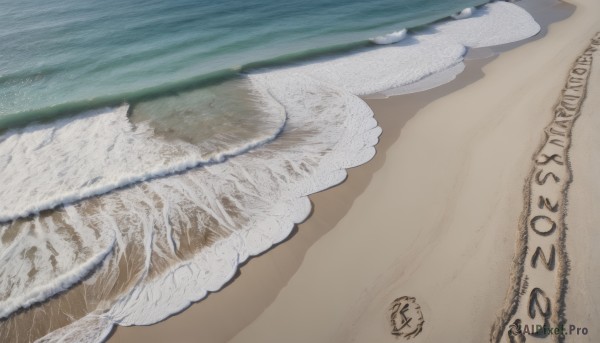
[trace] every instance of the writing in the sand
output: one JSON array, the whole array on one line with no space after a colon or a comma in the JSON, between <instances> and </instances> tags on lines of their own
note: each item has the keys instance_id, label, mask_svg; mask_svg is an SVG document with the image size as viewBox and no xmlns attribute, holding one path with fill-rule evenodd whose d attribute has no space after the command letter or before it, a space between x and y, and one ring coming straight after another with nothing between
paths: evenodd
<instances>
[{"instance_id":1,"label":"writing in the sand","mask_svg":"<svg viewBox=\"0 0 600 343\"><path fill-rule=\"evenodd\" d=\"M539 327L544 328L549 327L553 312L557 312L560 299L552 299L549 294L562 294L563 279L565 271L564 250L564 205L566 194L567 184L571 177L571 173L567 164L567 155L574 121L578 115L585 88L586 77L591 67L593 49L588 49L577 61L571 71L559 102L555 108L553 121L546 129L546 143L535 158L535 165L534 178L531 190L531 212L527 222L531 245L528 248L528 258L531 274L536 274L543 277L529 277L529 284L531 288L528 295L527 312L530 320ZM544 337L548 335L548 330L539 330L530 334L539 337ZM542 276L550 273L558 283L548 283L543 281L548 279ZM547 288L552 286L560 288L556 290ZM558 259L556 254L562 255ZM557 266L558 261L561 271Z\"/></svg>"},{"instance_id":2,"label":"writing in the sand","mask_svg":"<svg viewBox=\"0 0 600 343\"><path fill-rule=\"evenodd\" d=\"M390 321L392 329L391 334L399 338L410 339L419 335L423 328L424 321L420 306L416 302L416 298L404 296L398 298L393 301L390 307L391 314L390 315Z\"/></svg>"},{"instance_id":3,"label":"writing in the sand","mask_svg":"<svg viewBox=\"0 0 600 343\"><path fill-rule=\"evenodd\" d=\"M526 214L523 224L525 229L521 237L525 242L524 260L522 265L519 289L516 300L516 310L503 324L511 342L526 342L526 335L542 339L553 335L554 331L549 328L563 328L566 321L564 317L564 298L566 289L567 261L565 246L565 218L567 193L572 176L568 156L574 122L580 114L580 110L585 94L594 54L600 45L600 33L585 52L579 56L570 71L564 88L558 102L554 108L554 115L551 122L545 129L545 140L534 157L532 170L528 180ZM524 331L515 329L522 324L537 329ZM562 335L563 331L558 330L558 334Z\"/></svg>"}]
</instances>

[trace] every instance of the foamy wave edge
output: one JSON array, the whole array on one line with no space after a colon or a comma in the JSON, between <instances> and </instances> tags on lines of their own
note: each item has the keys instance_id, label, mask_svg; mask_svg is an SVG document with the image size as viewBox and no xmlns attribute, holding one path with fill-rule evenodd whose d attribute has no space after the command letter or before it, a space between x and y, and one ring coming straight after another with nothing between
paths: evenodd
<instances>
[{"instance_id":1,"label":"foamy wave edge","mask_svg":"<svg viewBox=\"0 0 600 343\"><path fill-rule=\"evenodd\" d=\"M85 276L89 274L92 270L104 261L104 260L111 252L115 242L114 235L108 245L103 249L94 255L86 261L68 272L61 275L47 284L33 288L23 295L12 297L4 301L0 301L0 319L5 318L14 312L20 309L29 307L69 288L81 280Z\"/></svg>"},{"instance_id":2,"label":"foamy wave edge","mask_svg":"<svg viewBox=\"0 0 600 343\"><path fill-rule=\"evenodd\" d=\"M376 144L381 130L377 125L372 126L356 126L349 129L342 140L346 140L352 149L342 150L335 160L326 161L318 182L314 180L306 187L310 192L274 205L273 212L288 214L284 219L261 223L250 229L233 234L195 256L194 259L180 264L161 277L134 289L106 314L93 313L38 340L42 342L98 342L104 340L114 324L125 325L148 325L161 320L173 313L180 311L196 301L203 299L208 292L220 290L234 275L239 264L247 260L251 256L259 254L287 237L296 223L303 221L309 215L311 206L308 198L309 194L328 188L343 181L347 174L345 169L365 163L374 156ZM374 123L372 111L358 97L349 95L348 100L358 111L356 119L357 124ZM525 31L503 40L493 37L488 43L495 45L523 39L533 35L539 31L539 26L529 16L530 24ZM150 304L142 300L157 290L165 296ZM500 8L513 8L506 14L510 16L515 10L511 4L499 4ZM333 80L328 80L331 87L347 89ZM486 46L484 42L479 41L469 46ZM195 282L177 283L182 280L195 280ZM358 140L363 144L357 147L354 142ZM467 22L470 18L461 21ZM430 72L420 78L431 74ZM244 244L248 242L255 244Z\"/></svg>"},{"instance_id":3,"label":"foamy wave edge","mask_svg":"<svg viewBox=\"0 0 600 343\"><path fill-rule=\"evenodd\" d=\"M255 89L257 95L263 102L263 106L268 113L279 117L279 126L269 134L249 141L242 145L221 152L209 158L195 158L179 159L173 163L158 166L143 173L122 174L115 180L92 187L87 187L82 190L64 192L44 199L40 201L32 201L28 206L17 211L10 212L6 211L0 211L0 223L22 218L61 206L66 205L91 197L101 195L132 184L171 175L208 164L221 163L232 157L243 154L255 148L274 140L283 130L285 126L285 110L266 93L263 87ZM53 124L34 124L21 129L9 131L0 136L10 136L13 132L49 126ZM122 117L126 118L129 105L125 105L109 110ZM100 113L97 109L80 114L76 117L84 117ZM72 119L64 119L60 122L65 122Z\"/></svg>"}]
</instances>

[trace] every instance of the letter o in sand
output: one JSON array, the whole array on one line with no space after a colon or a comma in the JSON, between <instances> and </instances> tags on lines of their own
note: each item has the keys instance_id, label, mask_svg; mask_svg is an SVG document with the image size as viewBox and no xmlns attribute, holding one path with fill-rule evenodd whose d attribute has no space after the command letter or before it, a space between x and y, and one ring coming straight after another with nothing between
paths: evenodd
<instances>
[{"instance_id":1,"label":"letter o in sand","mask_svg":"<svg viewBox=\"0 0 600 343\"><path fill-rule=\"evenodd\" d=\"M555 231L556 227L556 223L547 216L536 216L530 220L530 225L534 232L542 236L546 236L550 235Z\"/></svg>"}]
</instances>

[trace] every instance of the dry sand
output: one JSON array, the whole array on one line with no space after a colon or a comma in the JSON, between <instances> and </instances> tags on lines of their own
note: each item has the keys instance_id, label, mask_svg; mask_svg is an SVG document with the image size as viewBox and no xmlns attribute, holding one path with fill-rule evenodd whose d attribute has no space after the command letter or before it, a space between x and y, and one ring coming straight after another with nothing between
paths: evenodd
<instances>
[{"instance_id":1,"label":"dry sand","mask_svg":"<svg viewBox=\"0 0 600 343\"><path fill-rule=\"evenodd\" d=\"M423 332L412 342L489 342L491 326L503 307L509 286L509 277L516 245L518 221L523 208L523 187L531 166L531 156L539 145L570 66L600 28L600 3L596 0L571 0L578 7L570 18L552 25L544 37L504 53L490 62L486 60L470 61L465 72L452 83L427 92L381 100L368 100L383 131L376 158L365 166L351 170L348 180L340 186L311 196L315 208L311 217L299 227L291 239L249 262L230 285L175 317L149 327L119 328L109 342L265 342L398 342L391 334L389 305L400 296L416 297L424 317ZM600 342L599 307L600 272L599 253L592 245L600 236L600 212L593 209L600 199L600 185L594 180L600 173L599 135L600 79L597 69L592 75L590 89L582 114L574 131L572 153L573 177L566 221L569 228L567 239L570 249L571 269L566 304L567 321L589 329L588 336L576 338L572 342Z\"/></svg>"}]
</instances>

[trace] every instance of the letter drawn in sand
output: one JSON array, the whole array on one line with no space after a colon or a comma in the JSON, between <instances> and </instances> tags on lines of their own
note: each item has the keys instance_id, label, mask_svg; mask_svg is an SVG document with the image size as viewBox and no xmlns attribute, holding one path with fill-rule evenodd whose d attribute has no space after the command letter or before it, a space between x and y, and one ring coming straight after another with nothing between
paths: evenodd
<instances>
[{"instance_id":1,"label":"letter drawn in sand","mask_svg":"<svg viewBox=\"0 0 600 343\"><path fill-rule=\"evenodd\" d=\"M542 236L548 236L552 234L556 229L557 225L553 220L546 216L537 216L530 220L530 225L533 231L538 234ZM537 224L540 223L542 224Z\"/></svg>"},{"instance_id":2,"label":"letter drawn in sand","mask_svg":"<svg viewBox=\"0 0 600 343\"><path fill-rule=\"evenodd\" d=\"M559 205L558 201L553 205L549 199L550 198L540 195L539 197L538 206L540 209L544 209L544 207L548 210L554 213L558 212Z\"/></svg>"},{"instance_id":3,"label":"letter drawn in sand","mask_svg":"<svg viewBox=\"0 0 600 343\"><path fill-rule=\"evenodd\" d=\"M538 246L535 251L532 257L531 261L531 265L533 268L537 268L537 263L540 258L542 262L546 267L549 271L553 271L555 266L555 260L556 250L554 245L552 244L551 246L549 259L546 258L546 256L541 247Z\"/></svg>"},{"instance_id":4,"label":"letter drawn in sand","mask_svg":"<svg viewBox=\"0 0 600 343\"><path fill-rule=\"evenodd\" d=\"M548 142L551 144L553 144L562 148L564 148L564 141L559 139L552 139Z\"/></svg>"},{"instance_id":5,"label":"letter drawn in sand","mask_svg":"<svg viewBox=\"0 0 600 343\"><path fill-rule=\"evenodd\" d=\"M552 307L550 298L547 297L543 290L539 288L534 288L530 293L528 310L530 319L537 319L537 315L539 314L543 320L543 324L542 327L548 327L548 320L551 315L551 311ZM534 336L538 337L542 337L546 334L543 332L535 332Z\"/></svg>"},{"instance_id":6,"label":"letter drawn in sand","mask_svg":"<svg viewBox=\"0 0 600 343\"><path fill-rule=\"evenodd\" d=\"M545 173L543 177L542 176L543 170L539 170L535 177L535 179L538 185L544 185L549 177L552 177L555 183L558 183L560 180L561 179L552 172L549 172Z\"/></svg>"},{"instance_id":7,"label":"letter drawn in sand","mask_svg":"<svg viewBox=\"0 0 600 343\"><path fill-rule=\"evenodd\" d=\"M543 157L535 162L540 165L545 165L551 162L554 162L559 165L563 165L562 158L559 154L553 154L549 156L546 154L542 154L541 157Z\"/></svg>"},{"instance_id":8,"label":"letter drawn in sand","mask_svg":"<svg viewBox=\"0 0 600 343\"><path fill-rule=\"evenodd\" d=\"M390 308L391 312L390 321L392 328L391 334L399 338L408 339L413 338L420 334L423 328L424 321L420 306L416 302L416 298L404 296L398 298L393 301Z\"/></svg>"}]
</instances>

